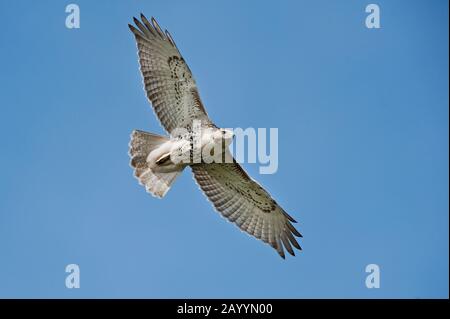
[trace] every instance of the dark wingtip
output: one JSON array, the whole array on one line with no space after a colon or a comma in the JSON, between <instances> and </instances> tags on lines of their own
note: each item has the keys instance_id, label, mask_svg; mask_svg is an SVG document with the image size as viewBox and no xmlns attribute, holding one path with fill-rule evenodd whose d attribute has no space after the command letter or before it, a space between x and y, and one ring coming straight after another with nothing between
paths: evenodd
<instances>
[{"instance_id":1,"label":"dark wingtip","mask_svg":"<svg viewBox=\"0 0 450 319\"><path fill-rule=\"evenodd\" d=\"M291 215L286 213L288 217L289 220L293 223L297 223L297 222Z\"/></svg>"},{"instance_id":2,"label":"dark wingtip","mask_svg":"<svg viewBox=\"0 0 450 319\"><path fill-rule=\"evenodd\" d=\"M287 219L293 223L297 223L297 221L289 214L282 209L281 210L283 214Z\"/></svg>"},{"instance_id":3,"label":"dark wingtip","mask_svg":"<svg viewBox=\"0 0 450 319\"><path fill-rule=\"evenodd\" d=\"M281 245L281 249L276 248L274 247L277 251L281 258L285 259L285 255L284 250Z\"/></svg>"},{"instance_id":4,"label":"dark wingtip","mask_svg":"<svg viewBox=\"0 0 450 319\"><path fill-rule=\"evenodd\" d=\"M160 33L163 32L162 29L157 21L154 17L151 17L151 21L153 25Z\"/></svg>"},{"instance_id":5,"label":"dark wingtip","mask_svg":"<svg viewBox=\"0 0 450 319\"><path fill-rule=\"evenodd\" d=\"M135 27L133 25L129 24L128 25L128 26L131 32L136 33L137 31Z\"/></svg>"},{"instance_id":6,"label":"dark wingtip","mask_svg":"<svg viewBox=\"0 0 450 319\"><path fill-rule=\"evenodd\" d=\"M297 249L301 250L301 246L299 245L297 241L296 241L292 242L292 243L296 249Z\"/></svg>"},{"instance_id":7,"label":"dark wingtip","mask_svg":"<svg viewBox=\"0 0 450 319\"><path fill-rule=\"evenodd\" d=\"M288 248L287 250L289 253L291 255L295 257L295 253L293 249L292 250L292 246L289 250Z\"/></svg>"},{"instance_id":8,"label":"dark wingtip","mask_svg":"<svg viewBox=\"0 0 450 319\"><path fill-rule=\"evenodd\" d=\"M289 230L297 237L303 237L298 231L291 223L287 222L286 224Z\"/></svg>"},{"instance_id":9,"label":"dark wingtip","mask_svg":"<svg viewBox=\"0 0 450 319\"><path fill-rule=\"evenodd\" d=\"M139 36L140 36L140 32L133 26L134 25L128 24L128 26L130 30L136 37Z\"/></svg>"}]
</instances>

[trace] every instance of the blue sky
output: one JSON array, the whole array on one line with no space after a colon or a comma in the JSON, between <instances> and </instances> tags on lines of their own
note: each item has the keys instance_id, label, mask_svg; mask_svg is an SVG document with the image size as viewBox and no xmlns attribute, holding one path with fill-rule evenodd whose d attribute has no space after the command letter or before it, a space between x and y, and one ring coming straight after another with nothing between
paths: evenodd
<instances>
[{"instance_id":1,"label":"blue sky","mask_svg":"<svg viewBox=\"0 0 450 319\"><path fill-rule=\"evenodd\" d=\"M81 9L81 29L68 30L65 25L67 1L0 1L1 38L0 63L1 110L0 123L1 166L0 195L0 297L111 297L194 298L211 297L360 298L403 297L407 298L448 297L449 251L448 48L448 1L377 1L381 9L381 29L368 29L364 26L366 1L74 1ZM162 26L169 29L193 72L210 117L221 127L275 127L279 129L279 168L275 175L259 175L257 164L244 165L248 172L269 190L286 211L298 219L304 251L283 261L274 250L239 231L215 212L194 183L188 168L163 200L150 197L133 177L127 153L130 132L135 128L162 133L142 89L134 40L126 25L141 12L156 17ZM81 267L81 289L65 288L65 265L75 263ZM381 288L365 288L366 264L377 263L381 270Z\"/></svg>"}]
</instances>

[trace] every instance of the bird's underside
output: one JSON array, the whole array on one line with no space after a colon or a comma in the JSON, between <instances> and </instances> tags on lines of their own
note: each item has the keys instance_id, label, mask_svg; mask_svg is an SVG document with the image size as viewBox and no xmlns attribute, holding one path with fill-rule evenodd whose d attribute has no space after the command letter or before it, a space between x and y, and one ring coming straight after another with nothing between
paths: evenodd
<instances>
[{"instance_id":1,"label":"bird's underside","mask_svg":"<svg viewBox=\"0 0 450 319\"><path fill-rule=\"evenodd\" d=\"M222 130L216 127L209 118L200 98L194 78L168 31L163 31L153 17L150 22L141 14L141 21L134 18L136 26L128 25L135 37L137 43L140 67L143 78L145 91L159 120L170 136L165 137L137 130L133 132L130 144L131 164L140 183L153 195L160 198L165 195L176 178L186 166L190 166L195 180L201 189L219 213L229 221L235 223L240 229L270 245L284 258L284 249L294 256L294 248L301 249L295 237L302 237L292 224L297 222L282 209L274 199L257 182L252 179L234 159L228 163L177 163L170 158L175 143L189 143L188 139L180 138L179 130L192 132L194 120L201 123L201 127L210 133L202 136L202 147L213 141Z\"/></svg>"}]
</instances>

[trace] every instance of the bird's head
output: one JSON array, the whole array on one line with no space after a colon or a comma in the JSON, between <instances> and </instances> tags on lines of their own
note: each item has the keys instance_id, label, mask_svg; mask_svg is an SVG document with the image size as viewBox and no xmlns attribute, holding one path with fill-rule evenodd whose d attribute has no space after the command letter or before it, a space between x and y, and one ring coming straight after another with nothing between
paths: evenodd
<instances>
[{"instance_id":1,"label":"bird's head","mask_svg":"<svg viewBox=\"0 0 450 319\"><path fill-rule=\"evenodd\" d=\"M233 139L234 135L233 131L228 129L218 129L218 130L214 132L213 137L216 142L219 142L223 140L226 141L230 141Z\"/></svg>"}]
</instances>

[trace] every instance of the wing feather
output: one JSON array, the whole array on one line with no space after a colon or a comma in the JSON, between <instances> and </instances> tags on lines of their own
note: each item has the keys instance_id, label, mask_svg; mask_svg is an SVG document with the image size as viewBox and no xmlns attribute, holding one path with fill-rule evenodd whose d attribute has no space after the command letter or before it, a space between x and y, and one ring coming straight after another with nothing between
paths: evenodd
<instances>
[{"instance_id":1,"label":"wing feather","mask_svg":"<svg viewBox=\"0 0 450 319\"><path fill-rule=\"evenodd\" d=\"M201 120L203 125L208 125L212 124L207 114L199 95L195 80L188 66L179 51L171 35L167 30L163 31L162 29L153 17L150 22L145 16L141 14L141 21L136 18L132 18L136 26L128 25L135 37L137 45L140 67L143 78L144 88L149 99L158 118L165 129L170 134L177 128L191 129L193 120Z\"/></svg>"},{"instance_id":2,"label":"wing feather","mask_svg":"<svg viewBox=\"0 0 450 319\"><path fill-rule=\"evenodd\" d=\"M294 236L301 237L300 233L291 225L296 221L282 209L260 185L248 176L248 175L238 163L233 163L222 163L200 164L192 165L193 174L199 186L221 215L237 225L240 229L268 244L275 249L282 258L285 256L284 251L285 248L291 255L295 255L293 248L301 249Z\"/></svg>"}]
</instances>

